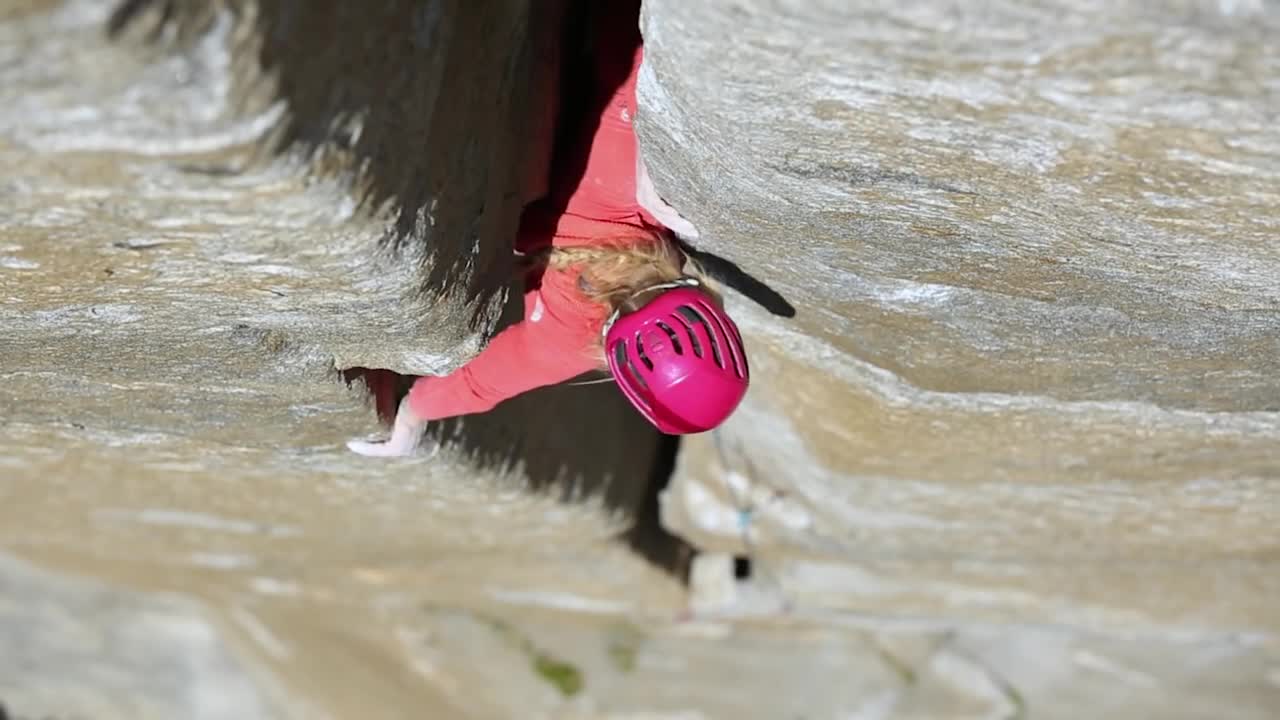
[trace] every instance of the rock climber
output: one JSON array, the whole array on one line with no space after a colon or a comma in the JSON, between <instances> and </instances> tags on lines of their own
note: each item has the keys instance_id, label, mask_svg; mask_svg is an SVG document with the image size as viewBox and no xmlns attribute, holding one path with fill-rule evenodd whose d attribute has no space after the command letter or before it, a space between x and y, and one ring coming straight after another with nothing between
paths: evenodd
<instances>
[{"instance_id":1,"label":"rock climber","mask_svg":"<svg viewBox=\"0 0 1280 720\"><path fill-rule=\"evenodd\" d=\"M449 375L419 377L399 406L387 441L349 441L350 450L369 456L400 456L414 453L429 421L488 411L501 402L532 389L563 382L593 370L606 370L634 408L663 433L682 434L708 431L726 420L742 400L749 382L748 364L739 330L723 309L720 296L693 262L682 253L671 232L696 237L696 229L656 195L639 154L633 126L636 111L635 82L642 58L638 0L593 4L588 34L590 59L583 122L557 147L546 195L525 207L514 246L525 270L524 319L497 334L475 358Z\"/></svg>"}]
</instances>

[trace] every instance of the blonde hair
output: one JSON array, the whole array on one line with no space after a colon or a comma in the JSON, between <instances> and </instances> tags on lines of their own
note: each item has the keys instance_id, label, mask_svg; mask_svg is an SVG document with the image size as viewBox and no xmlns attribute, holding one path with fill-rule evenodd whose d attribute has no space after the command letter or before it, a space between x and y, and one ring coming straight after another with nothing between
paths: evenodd
<instances>
[{"instance_id":1,"label":"blonde hair","mask_svg":"<svg viewBox=\"0 0 1280 720\"><path fill-rule=\"evenodd\" d=\"M653 298L655 294L644 292L645 288L687 277L695 277L717 304L723 303L720 294L697 262L683 253L672 241L662 235L637 228L615 236L593 240L591 245L554 247L541 254L540 259L549 270L577 272L577 286L587 300L600 307L602 320L617 309L623 315L637 311ZM598 337L591 347L585 349L602 367L605 363L602 339Z\"/></svg>"}]
</instances>

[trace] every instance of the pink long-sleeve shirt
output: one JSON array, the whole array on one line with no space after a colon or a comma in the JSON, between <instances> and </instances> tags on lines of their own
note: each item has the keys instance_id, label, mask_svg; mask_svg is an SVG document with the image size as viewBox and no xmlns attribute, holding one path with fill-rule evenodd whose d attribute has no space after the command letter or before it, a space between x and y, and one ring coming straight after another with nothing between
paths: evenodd
<instances>
[{"instance_id":1,"label":"pink long-sleeve shirt","mask_svg":"<svg viewBox=\"0 0 1280 720\"><path fill-rule=\"evenodd\" d=\"M553 179L547 200L529 206L522 217L515 248L525 254L552 247L588 245L635 228L661 232L663 226L636 202L636 142L632 123L635 112L635 79L642 57L635 15L621 12L602 17L595 36L598 44L594 88L596 97L590 107L600 108L598 125L586 128L578 142L570 146L576 154L557 167L581 165L585 153L585 170L579 178L573 171ZM448 375L417 378L407 398L414 415L430 420L488 411L501 402L532 389L562 382L598 367L590 352L605 319L604 309L586 300L577 287L578 272L572 269L539 271L542 278L530 277L524 297L524 319L502 331L470 362Z\"/></svg>"}]
</instances>

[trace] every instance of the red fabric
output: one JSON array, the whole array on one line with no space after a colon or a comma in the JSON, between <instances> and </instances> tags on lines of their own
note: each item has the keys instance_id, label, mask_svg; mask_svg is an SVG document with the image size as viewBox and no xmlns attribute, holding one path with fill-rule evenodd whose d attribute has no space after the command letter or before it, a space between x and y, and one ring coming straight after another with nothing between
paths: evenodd
<instances>
[{"instance_id":1,"label":"red fabric","mask_svg":"<svg viewBox=\"0 0 1280 720\"><path fill-rule=\"evenodd\" d=\"M631 228L662 229L658 222L635 202L636 143L632 122L635 112L635 79L642 57L636 9L602 14L593 24L596 51L589 109L600 122L589 124L558 160L547 199L529 206L522 218L515 249L528 254L550 246L588 245ZM416 379L408 397L411 410L420 417L430 420L487 411L506 399L536 388L562 382L598 367L590 352L605 318L601 307L588 303L577 289L577 276L571 271L549 270L529 279L523 321L504 329L469 363L449 375ZM629 3L613 4L626 9Z\"/></svg>"}]
</instances>

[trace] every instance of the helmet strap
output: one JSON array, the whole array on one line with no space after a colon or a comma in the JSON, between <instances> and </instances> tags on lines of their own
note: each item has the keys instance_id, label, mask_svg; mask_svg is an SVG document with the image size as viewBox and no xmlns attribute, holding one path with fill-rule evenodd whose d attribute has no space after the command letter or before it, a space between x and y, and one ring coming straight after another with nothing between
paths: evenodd
<instances>
[{"instance_id":1,"label":"helmet strap","mask_svg":"<svg viewBox=\"0 0 1280 720\"><path fill-rule=\"evenodd\" d=\"M672 281L647 286L637 290L625 298L612 312L602 327L601 334L602 339L606 337L613 324L617 321L621 314L622 308L630 300L643 294L655 291L673 289L681 287L690 287L697 288L702 287L702 283L695 277L685 275Z\"/></svg>"}]
</instances>

